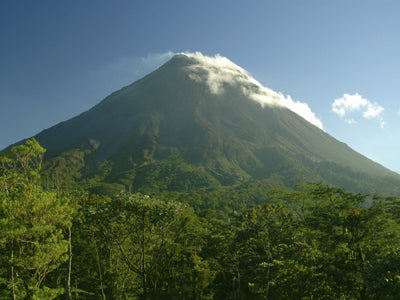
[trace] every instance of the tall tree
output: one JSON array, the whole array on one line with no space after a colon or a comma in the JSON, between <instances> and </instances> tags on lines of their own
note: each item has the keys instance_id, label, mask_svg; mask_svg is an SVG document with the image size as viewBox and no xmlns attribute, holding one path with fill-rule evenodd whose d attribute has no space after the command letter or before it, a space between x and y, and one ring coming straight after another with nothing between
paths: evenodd
<instances>
[{"instance_id":1,"label":"tall tree","mask_svg":"<svg viewBox=\"0 0 400 300\"><path fill-rule=\"evenodd\" d=\"M114 297L121 293L146 299L160 297L167 293L178 296L182 292L181 297L188 297L183 292L192 290L191 298L198 289L202 289L207 284L203 275L207 270L207 265L198 254L201 249L199 238L199 230L196 224L196 216L186 206L176 202L165 202L139 194L121 193L110 201L91 211L97 225L96 242L107 246L110 250L110 259L114 262L103 264L109 271L115 274L117 283L114 290L120 290L114 293ZM189 266L190 272L184 273L188 271L187 266ZM186 284L191 286L182 287Z\"/></svg>"},{"instance_id":2,"label":"tall tree","mask_svg":"<svg viewBox=\"0 0 400 300\"><path fill-rule=\"evenodd\" d=\"M63 234L63 229L70 227L72 211L68 204L69 199L51 191L43 191L40 184L40 172L43 155L45 151L35 139L27 141L25 145L13 147L10 152L2 153L0 159L1 168L0 179L0 241L1 265L5 266L0 275L0 282L2 293L16 299L27 297L37 299L52 299L64 292L62 285L46 281L46 275L55 270L67 259L68 241Z\"/></svg>"}]
</instances>

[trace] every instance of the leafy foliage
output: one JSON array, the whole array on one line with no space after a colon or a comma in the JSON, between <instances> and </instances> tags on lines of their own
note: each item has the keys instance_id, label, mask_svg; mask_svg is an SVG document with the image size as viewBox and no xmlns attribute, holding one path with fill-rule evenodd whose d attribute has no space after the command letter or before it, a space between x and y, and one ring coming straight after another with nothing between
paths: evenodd
<instances>
[{"instance_id":1,"label":"leafy foliage","mask_svg":"<svg viewBox=\"0 0 400 300\"><path fill-rule=\"evenodd\" d=\"M53 299L63 292L63 288L46 284L45 279L48 274L56 270L67 258L65 254L69 243L63 237L63 228L70 226L72 215L72 209L69 205L69 199L51 191L43 191L40 185L40 177L39 173L43 154L45 150L34 140L28 140L26 144L14 148L8 153L2 154L1 161L0 188L0 246L2 267L0 275L0 284L4 292L1 296L9 295L15 298L22 298L27 297L35 299Z\"/></svg>"},{"instance_id":2,"label":"leafy foliage","mask_svg":"<svg viewBox=\"0 0 400 300\"><path fill-rule=\"evenodd\" d=\"M320 183L301 185L292 190L271 190L257 180L232 187L217 186L213 189L190 190L191 182L185 192L156 192L151 196L121 190L113 196L90 194L68 184L57 185L58 189L40 176L41 165L44 149L33 139L25 144L1 155L0 184L0 299L27 299L288 299L397 299L400 292L400 200L395 197L385 198L351 193L343 189ZM181 169L175 172L168 162L148 166L154 170L169 170L174 174L195 171L177 159L174 165ZM106 163L103 168L105 176L110 173ZM160 178L169 175L161 172Z\"/></svg>"}]
</instances>

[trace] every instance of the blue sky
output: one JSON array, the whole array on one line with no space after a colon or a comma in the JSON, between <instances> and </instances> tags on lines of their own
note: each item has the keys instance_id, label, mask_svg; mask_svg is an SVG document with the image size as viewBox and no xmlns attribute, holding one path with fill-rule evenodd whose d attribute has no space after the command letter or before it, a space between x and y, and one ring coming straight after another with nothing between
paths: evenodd
<instances>
[{"instance_id":1,"label":"blue sky","mask_svg":"<svg viewBox=\"0 0 400 300\"><path fill-rule=\"evenodd\" d=\"M400 102L398 98L398 88L400 84L400 0L350 0L214 1L142 1L130 0L108 1L99 0L73 1L6 1L0 2L0 149L87 110L114 91L138 79L164 62L174 53L199 51L208 56L220 54L245 69L262 84L297 101L305 102L322 122L324 130L366 156L400 173L400 140L397 135L400 130Z\"/></svg>"}]
</instances>

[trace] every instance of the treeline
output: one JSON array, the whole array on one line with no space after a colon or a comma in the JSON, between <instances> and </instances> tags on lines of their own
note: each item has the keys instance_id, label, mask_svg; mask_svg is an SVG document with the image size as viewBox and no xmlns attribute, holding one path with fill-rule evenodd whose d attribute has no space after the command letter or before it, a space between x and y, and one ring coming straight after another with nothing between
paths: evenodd
<instances>
[{"instance_id":1,"label":"treeline","mask_svg":"<svg viewBox=\"0 0 400 300\"><path fill-rule=\"evenodd\" d=\"M266 203L233 212L223 219L212 209L195 210L186 203L124 192L111 197L91 194L75 189L44 189L40 175L44 149L33 139L0 155L0 299L398 299L400 294L400 201L396 198L385 198L349 193L342 189L320 184L305 185L294 191L273 191L265 195Z\"/></svg>"}]
</instances>

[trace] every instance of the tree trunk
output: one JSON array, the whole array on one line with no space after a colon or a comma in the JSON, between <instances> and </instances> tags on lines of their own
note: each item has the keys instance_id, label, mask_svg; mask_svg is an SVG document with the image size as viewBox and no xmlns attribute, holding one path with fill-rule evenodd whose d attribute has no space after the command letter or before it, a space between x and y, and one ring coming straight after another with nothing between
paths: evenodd
<instances>
[{"instance_id":1,"label":"tree trunk","mask_svg":"<svg viewBox=\"0 0 400 300\"><path fill-rule=\"evenodd\" d=\"M146 268L145 251L145 215L143 212L142 219L142 234L141 257L141 264L142 264L141 268L143 287L144 299L148 299L147 280Z\"/></svg>"},{"instance_id":2,"label":"tree trunk","mask_svg":"<svg viewBox=\"0 0 400 300\"><path fill-rule=\"evenodd\" d=\"M15 300L16 300L15 290L14 273L14 266L12 261L11 265L11 269L12 289L12 299ZM13 241L11 241L11 260L13 260L14 255L13 246Z\"/></svg>"},{"instance_id":3,"label":"tree trunk","mask_svg":"<svg viewBox=\"0 0 400 300\"><path fill-rule=\"evenodd\" d=\"M268 235L268 241L267 248L268 252L267 257L267 263L268 263L267 267L266 282L267 280L266 291L266 300L269 300L269 289L270 281L269 283L270 271L270 265L271 261L270 252L270 246L269 233Z\"/></svg>"},{"instance_id":4,"label":"tree trunk","mask_svg":"<svg viewBox=\"0 0 400 300\"><path fill-rule=\"evenodd\" d=\"M103 282L102 277L101 266L100 259L98 251L98 249L96 241L94 234L94 232L92 232L92 236L95 247L96 253L96 258L98 266L99 278L101 287L102 299L106 299L104 292Z\"/></svg>"},{"instance_id":5,"label":"tree trunk","mask_svg":"<svg viewBox=\"0 0 400 300\"><path fill-rule=\"evenodd\" d=\"M72 240L71 227L68 227L68 243L69 241L68 249L68 253L69 257L68 262L68 267L67 284L67 298L68 300L72 300L71 285L71 281L72 263Z\"/></svg>"}]
</instances>

